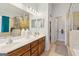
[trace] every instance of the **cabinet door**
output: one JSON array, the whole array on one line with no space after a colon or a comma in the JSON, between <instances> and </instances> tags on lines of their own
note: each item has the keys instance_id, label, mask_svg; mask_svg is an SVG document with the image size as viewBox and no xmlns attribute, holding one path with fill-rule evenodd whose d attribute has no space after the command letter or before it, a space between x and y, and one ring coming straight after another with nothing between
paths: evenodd
<instances>
[{"instance_id":1,"label":"cabinet door","mask_svg":"<svg viewBox=\"0 0 79 59\"><path fill-rule=\"evenodd\" d=\"M25 56L30 56L30 50L26 52L22 55Z\"/></svg>"},{"instance_id":2,"label":"cabinet door","mask_svg":"<svg viewBox=\"0 0 79 59\"><path fill-rule=\"evenodd\" d=\"M31 43L31 48L32 48L38 45L38 40L35 41Z\"/></svg>"},{"instance_id":3,"label":"cabinet door","mask_svg":"<svg viewBox=\"0 0 79 59\"><path fill-rule=\"evenodd\" d=\"M38 50L37 50L30 56L38 56Z\"/></svg>"},{"instance_id":4,"label":"cabinet door","mask_svg":"<svg viewBox=\"0 0 79 59\"><path fill-rule=\"evenodd\" d=\"M32 48L31 49L31 55L36 51L38 51L39 47L39 45L36 46Z\"/></svg>"},{"instance_id":5,"label":"cabinet door","mask_svg":"<svg viewBox=\"0 0 79 59\"><path fill-rule=\"evenodd\" d=\"M45 39L43 38L42 37L39 41L39 55L40 55L44 52L45 46Z\"/></svg>"},{"instance_id":6,"label":"cabinet door","mask_svg":"<svg viewBox=\"0 0 79 59\"><path fill-rule=\"evenodd\" d=\"M43 42L39 44L39 55L41 55L44 51L45 47L44 46L44 42Z\"/></svg>"}]
</instances>

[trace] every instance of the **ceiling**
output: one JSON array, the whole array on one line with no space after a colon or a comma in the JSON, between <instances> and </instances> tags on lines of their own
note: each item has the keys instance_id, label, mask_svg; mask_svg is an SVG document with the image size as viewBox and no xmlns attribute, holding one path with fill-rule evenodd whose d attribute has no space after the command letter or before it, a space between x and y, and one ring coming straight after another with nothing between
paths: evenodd
<instances>
[{"instance_id":1,"label":"ceiling","mask_svg":"<svg viewBox=\"0 0 79 59\"><path fill-rule=\"evenodd\" d=\"M28 14L28 13L12 5L7 3L0 3L0 15L13 16L19 16L25 14L25 13Z\"/></svg>"}]
</instances>

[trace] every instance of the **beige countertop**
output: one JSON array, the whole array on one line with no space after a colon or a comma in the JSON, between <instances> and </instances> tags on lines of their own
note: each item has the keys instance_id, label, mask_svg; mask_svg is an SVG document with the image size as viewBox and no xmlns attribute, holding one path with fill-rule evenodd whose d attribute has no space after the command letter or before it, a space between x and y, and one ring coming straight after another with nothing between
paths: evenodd
<instances>
[{"instance_id":1,"label":"beige countertop","mask_svg":"<svg viewBox=\"0 0 79 59\"><path fill-rule=\"evenodd\" d=\"M36 37L24 38L16 39L18 40L9 44L7 44L0 46L0 53L7 53L12 51L25 45L39 39L40 38L46 36L44 34L40 34L40 35Z\"/></svg>"}]
</instances>

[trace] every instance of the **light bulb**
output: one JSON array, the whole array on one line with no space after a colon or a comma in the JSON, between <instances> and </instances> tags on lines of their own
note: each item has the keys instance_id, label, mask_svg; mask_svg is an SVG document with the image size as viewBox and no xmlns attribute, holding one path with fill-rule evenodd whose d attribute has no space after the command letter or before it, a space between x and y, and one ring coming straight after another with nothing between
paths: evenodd
<instances>
[{"instance_id":1,"label":"light bulb","mask_svg":"<svg viewBox=\"0 0 79 59\"><path fill-rule=\"evenodd\" d=\"M34 11L36 10L32 9L33 12L36 12Z\"/></svg>"},{"instance_id":2,"label":"light bulb","mask_svg":"<svg viewBox=\"0 0 79 59\"><path fill-rule=\"evenodd\" d=\"M30 6L29 10L32 11L32 8Z\"/></svg>"}]
</instances>

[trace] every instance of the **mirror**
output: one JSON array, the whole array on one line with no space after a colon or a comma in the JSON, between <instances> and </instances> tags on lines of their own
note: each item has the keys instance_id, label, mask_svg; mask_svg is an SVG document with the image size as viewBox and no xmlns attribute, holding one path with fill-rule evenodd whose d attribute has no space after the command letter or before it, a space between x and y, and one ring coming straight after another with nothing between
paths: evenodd
<instances>
[{"instance_id":1,"label":"mirror","mask_svg":"<svg viewBox=\"0 0 79 59\"><path fill-rule=\"evenodd\" d=\"M31 23L31 27L34 28L44 28L44 19L40 18L38 19L32 19Z\"/></svg>"},{"instance_id":2,"label":"mirror","mask_svg":"<svg viewBox=\"0 0 79 59\"><path fill-rule=\"evenodd\" d=\"M3 33L9 33L14 35L15 34L17 35L15 36L20 35L21 29L25 29L29 28L29 19L28 15L26 16L17 16L15 17L3 16L0 17L0 32Z\"/></svg>"},{"instance_id":3,"label":"mirror","mask_svg":"<svg viewBox=\"0 0 79 59\"><path fill-rule=\"evenodd\" d=\"M73 15L73 30L78 30L79 28L79 12L74 12Z\"/></svg>"},{"instance_id":4,"label":"mirror","mask_svg":"<svg viewBox=\"0 0 79 59\"><path fill-rule=\"evenodd\" d=\"M42 29L43 27L44 29L44 19L40 18L38 19L32 19L31 24L31 30L33 30L35 36L38 35L39 35L39 34Z\"/></svg>"}]
</instances>

